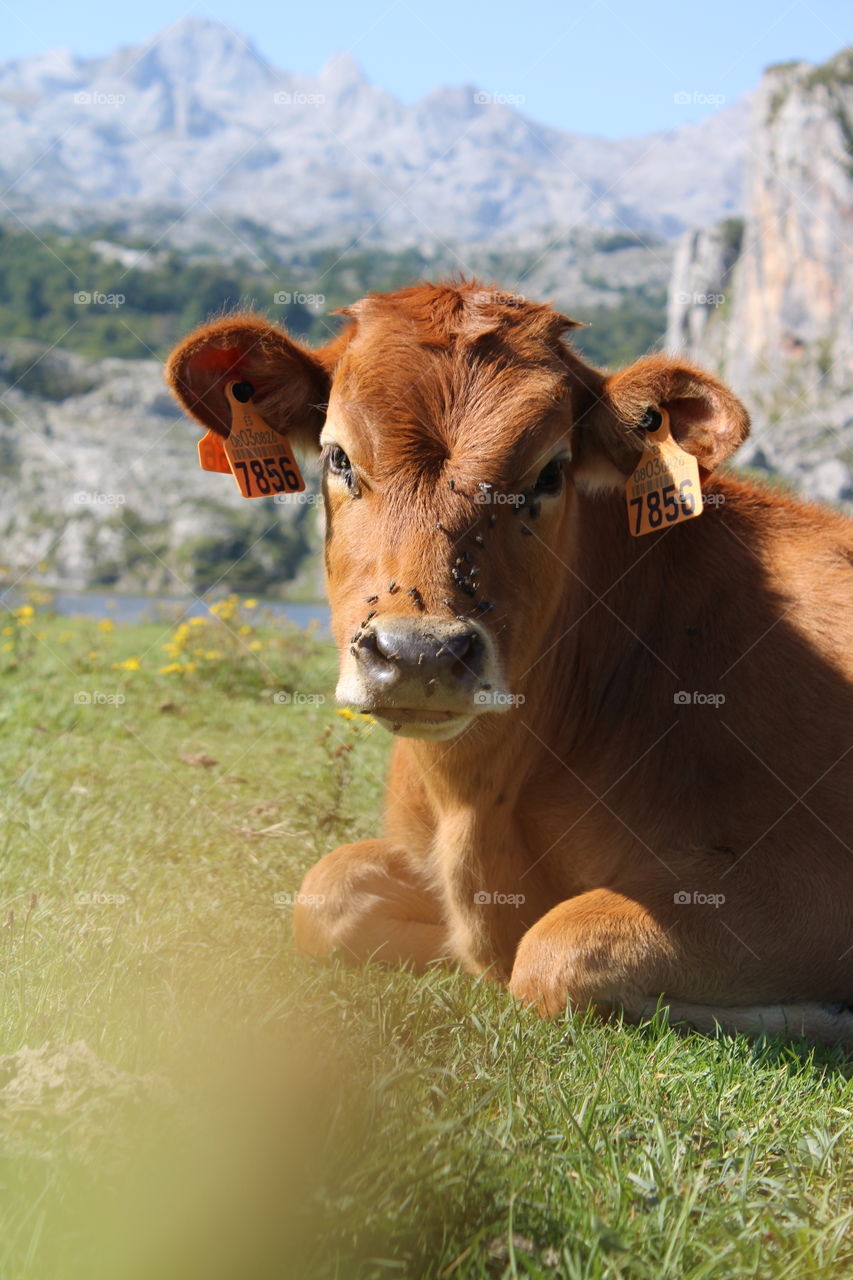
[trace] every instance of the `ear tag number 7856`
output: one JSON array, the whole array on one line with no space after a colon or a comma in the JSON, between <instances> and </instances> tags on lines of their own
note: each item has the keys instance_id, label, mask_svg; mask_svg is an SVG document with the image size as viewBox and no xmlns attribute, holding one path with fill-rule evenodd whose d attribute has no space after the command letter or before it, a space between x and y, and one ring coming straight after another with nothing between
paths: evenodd
<instances>
[{"instance_id":1,"label":"ear tag number 7856","mask_svg":"<svg viewBox=\"0 0 853 1280\"><path fill-rule=\"evenodd\" d=\"M244 498L270 497L278 494L304 491L305 484L287 437L272 429L246 399L241 399L241 395L252 392L248 383L229 383L225 389L231 412L231 429L227 440L210 431L199 442L199 461L203 469L233 473L238 487Z\"/></svg>"},{"instance_id":2,"label":"ear tag number 7856","mask_svg":"<svg viewBox=\"0 0 853 1280\"><path fill-rule=\"evenodd\" d=\"M653 429L646 432L642 457L626 484L626 502L630 532L634 537L661 530L701 515L703 503L697 458L682 449L672 437L668 412L664 408L652 412L661 420Z\"/></svg>"}]
</instances>

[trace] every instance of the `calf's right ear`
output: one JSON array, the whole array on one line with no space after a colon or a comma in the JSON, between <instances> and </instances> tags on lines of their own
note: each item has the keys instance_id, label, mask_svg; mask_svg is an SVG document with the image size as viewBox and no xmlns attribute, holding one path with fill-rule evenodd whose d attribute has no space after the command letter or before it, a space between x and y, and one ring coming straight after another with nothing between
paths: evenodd
<instances>
[{"instance_id":1,"label":"calf's right ear","mask_svg":"<svg viewBox=\"0 0 853 1280\"><path fill-rule=\"evenodd\" d=\"M180 343L170 355L166 368L166 381L183 408L206 428L226 438L230 433L231 415L225 387L234 382L249 382L254 390L250 402L269 426L304 448L317 448L328 402L332 373L341 339L315 351L302 346L261 317L250 313L230 316L198 328Z\"/></svg>"}]
</instances>

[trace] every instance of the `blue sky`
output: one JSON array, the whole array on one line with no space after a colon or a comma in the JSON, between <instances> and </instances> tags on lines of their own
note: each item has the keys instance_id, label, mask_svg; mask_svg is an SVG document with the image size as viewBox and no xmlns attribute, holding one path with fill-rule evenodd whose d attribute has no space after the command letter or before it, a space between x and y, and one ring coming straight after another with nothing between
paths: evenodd
<instances>
[{"instance_id":1,"label":"blue sky","mask_svg":"<svg viewBox=\"0 0 853 1280\"><path fill-rule=\"evenodd\" d=\"M425 0L287 0L214 0L200 5L151 0L140 6L111 0L0 0L0 58L22 57L61 45L87 56L103 54L118 45L147 41L160 29L189 14L218 19L247 35L273 65L303 73L315 73L335 51L352 52L375 84L410 102L443 85L472 83L489 92L513 96L527 115L560 127L611 136L641 133L697 120L752 88L766 64L798 57L820 62L853 39L853 9L847 0L713 0L704 4L633 0Z\"/></svg>"}]
</instances>

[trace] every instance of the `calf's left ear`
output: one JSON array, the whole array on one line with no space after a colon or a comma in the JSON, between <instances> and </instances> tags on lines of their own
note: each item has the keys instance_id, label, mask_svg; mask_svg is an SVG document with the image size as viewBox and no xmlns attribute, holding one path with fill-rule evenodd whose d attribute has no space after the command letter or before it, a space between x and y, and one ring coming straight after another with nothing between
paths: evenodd
<instances>
[{"instance_id":1,"label":"calf's left ear","mask_svg":"<svg viewBox=\"0 0 853 1280\"><path fill-rule=\"evenodd\" d=\"M588 381L581 392L576 423L574 458L575 477L582 487L601 489L620 486L636 465L643 448L643 431L640 424L648 409L665 408L669 414L672 434L683 450L694 455L705 474L713 471L743 443L749 432L749 414L739 399L718 379L690 363L661 356L649 356L612 375L599 374Z\"/></svg>"},{"instance_id":2,"label":"calf's left ear","mask_svg":"<svg viewBox=\"0 0 853 1280\"><path fill-rule=\"evenodd\" d=\"M326 347L314 350L302 346L260 316L247 313L227 317L196 329L175 348L166 365L166 381L185 410L207 428L226 438L230 432L231 412L226 394L228 384L246 382L252 385L252 405L268 425L303 447L317 447L324 419L332 373L341 342L338 338Z\"/></svg>"}]
</instances>

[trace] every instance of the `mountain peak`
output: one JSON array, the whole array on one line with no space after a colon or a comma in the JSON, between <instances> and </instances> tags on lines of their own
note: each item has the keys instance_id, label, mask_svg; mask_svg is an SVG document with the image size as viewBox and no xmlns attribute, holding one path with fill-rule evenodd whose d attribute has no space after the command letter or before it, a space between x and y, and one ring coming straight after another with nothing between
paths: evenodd
<instances>
[{"instance_id":1,"label":"mountain peak","mask_svg":"<svg viewBox=\"0 0 853 1280\"><path fill-rule=\"evenodd\" d=\"M354 56L346 52L336 52L328 60L319 74L318 79L332 91L339 92L367 85L368 81L362 68Z\"/></svg>"},{"instance_id":2,"label":"mountain peak","mask_svg":"<svg viewBox=\"0 0 853 1280\"><path fill-rule=\"evenodd\" d=\"M236 49L247 49L256 54L250 39L226 23L199 15L190 14L163 29L151 41L163 47L170 46L177 47L191 43L198 48L214 45Z\"/></svg>"},{"instance_id":3,"label":"mountain peak","mask_svg":"<svg viewBox=\"0 0 853 1280\"><path fill-rule=\"evenodd\" d=\"M225 23L190 14L156 34L142 49L141 65L155 65L174 79L188 83L203 81L211 83L217 81L230 82L248 65L266 64L249 39ZM137 56L141 50L123 50Z\"/></svg>"}]
</instances>

